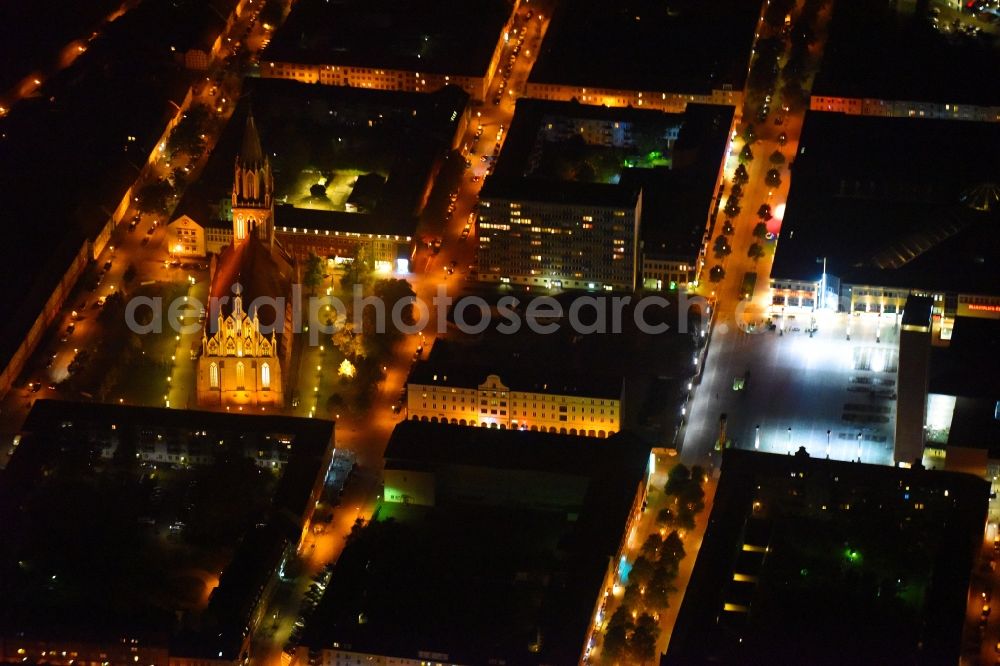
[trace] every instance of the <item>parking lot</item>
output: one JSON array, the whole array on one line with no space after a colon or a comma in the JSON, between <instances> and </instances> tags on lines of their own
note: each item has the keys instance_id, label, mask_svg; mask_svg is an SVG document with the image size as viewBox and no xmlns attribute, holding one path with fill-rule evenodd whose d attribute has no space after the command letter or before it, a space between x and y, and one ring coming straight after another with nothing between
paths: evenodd
<instances>
[{"instance_id":1,"label":"parking lot","mask_svg":"<svg viewBox=\"0 0 1000 666\"><path fill-rule=\"evenodd\" d=\"M785 454L803 447L814 456L892 465L893 431L896 397L895 376L898 359L898 332L895 317L825 313L806 313L773 318L774 329L762 324L749 333L731 326L717 328L713 335L711 356L692 408L691 423L697 425L697 438L717 440L721 418L725 415L726 436L731 446ZM718 368L736 368L731 377L717 377Z\"/></svg>"}]
</instances>

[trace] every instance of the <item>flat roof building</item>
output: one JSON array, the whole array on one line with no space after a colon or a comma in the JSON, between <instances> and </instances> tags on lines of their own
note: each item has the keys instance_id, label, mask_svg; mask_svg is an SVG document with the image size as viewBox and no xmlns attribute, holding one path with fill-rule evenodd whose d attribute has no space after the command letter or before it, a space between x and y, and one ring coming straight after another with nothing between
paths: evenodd
<instances>
[{"instance_id":1,"label":"flat roof building","mask_svg":"<svg viewBox=\"0 0 1000 666\"><path fill-rule=\"evenodd\" d=\"M577 664L587 650L590 631L610 589L628 531L641 510L648 471L649 449L624 432L607 439L562 437L545 433L489 429L404 421L394 429L386 451L385 500L376 519L357 533L339 558L326 592L304 630L299 655L314 654L325 664L377 661L407 665L430 661L443 664Z\"/></svg>"},{"instance_id":2,"label":"flat roof building","mask_svg":"<svg viewBox=\"0 0 1000 666\"><path fill-rule=\"evenodd\" d=\"M596 437L607 437L621 430L624 378L583 372L576 373L552 363L545 366L532 363L519 364L498 354L477 354L474 348L466 346L460 351L440 340L435 343L428 360L417 361L407 379L406 419L413 420Z\"/></svg>"},{"instance_id":3,"label":"flat roof building","mask_svg":"<svg viewBox=\"0 0 1000 666\"><path fill-rule=\"evenodd\" d=\"M933 12L930 3L880 3L863 0L847 0L837 3L833 10L820 68L813 84L810 105L811 110L900 118L930 118L1000 122L1000 90L992 83L1000 79L1000 47L996 43L997 22L991 24L975 19L968 7L960 11L935 4Z\"/></svg>"},{"instance_id":4,"label":"flat roof building","mask_svg":"<svg viewBox=\"0 0 1000 666\"><path fill-rule=\"evenodd\" d=\"M296 2L284 24L278 29L261 57L260 73L262 77L294 79L301 82L415 92L433 91L445 85L457 85L475 100L483 101L496 69L519 3L505 0L481 0L474 2L459 0L350 0L332 3L321 0L301 0Z\"/></svg>"},{"instance_id":5,"label":"flat roof building","mask_svg":"<svg viewBox=\"0 0 1000 666\"><path fill-rule=\"evenodd\" d=\"M775 663L846 664L939 664L959 661L972 569L982 544L989 489L987 482L967 474L890 467L812 458L806 454L780 455L727 448L707 529L663 660L664 665Z\"/></svg>"},{"instance_id":6,"label":"flat roof building","mask_svg":"<svg viewBox=\"0 0 1000 666\"><path fill-rule=\"evenodd\" d=\"M6 241L0 251L0 281L18 287L8 289L0 300L4 316L0 329L0 396L8 392L89 262L103 250L134 196L133 185L169 130L181 106L189 99L188 83L191 76L172 59L168 48L170 33L164 30L162 5L150 2L125 13L102 28L101 32L71 64L45 81L33 96L22 99L0 115L0 172L4 177L0 217L7 220ZM57 48L78 36L79 23Z\"/></svg>"},{"instance_id":7,"label":"flat roof building","mask_svg":"<svg viewBox=\"0 0 1000 666\"><path fill-rule=\"evenodd\" d=\"M571 0L559 3L528 81L526 95L534 98L565 101L574 99L585 104L640 107L680 113L689 102L741 106L755 34L763 6L755 0L725 0L717 3L688 0L666 4L652 0L632 0L610 3L593 0Z\"/></svg>"},{"instance_id":8,"label":"flat roof building","mask_svg":"<svg viewBox=\"0 0 1000 666\"><path fill-rule=\"evenodd\" d=\"M1000 123L904 120L809 111L806 116L798 151L791 166L793 176L771 273L772 311L778 313L821 308L860 313L899 314L908 294L932 296L935 315L945 315L940 325L947 329L954 316L1000 317L1000 202L996 156L1000 148Z\"/></svg>"},{"instance_id":9,"label":"flat roof building","mask_svg":"<svg viewBox=\"0 0 1000 666\"><path fill-rule=\"evenodd\" d=\"M5 529L0 555L0 662L45 662L62 666L83 662L133 662L166 666L188 658L203 663L241 661L256 618L252 614L283 558L297 547L323 486L332 455L334 424L324 420L39 400L28 415L15 451L0 480L0 517Z\"/></svg>"},{"instance_id":10,"label":"flat roof building","mask_svg":"<svg viewBox=\"0 0 1000 666\"><path fill-rule=\"evenodd\" d=\"M521 99L492 175L488 176L481 191L478 217L479 273L482 280L557 289L632 290L643 273L641 223L648 218L650 256L681 260L685 283L699 255L733 117L731 110L718 110L702 105L692 106L684 113L670 114L652 110L607 108L568 102ZM671 210L671 204L682 202L684 185L697 185L691 196L704 196L700 210L697 203ZM646 214L646 189L654 192L655 208Z\"/></svg>"}]
</instances>

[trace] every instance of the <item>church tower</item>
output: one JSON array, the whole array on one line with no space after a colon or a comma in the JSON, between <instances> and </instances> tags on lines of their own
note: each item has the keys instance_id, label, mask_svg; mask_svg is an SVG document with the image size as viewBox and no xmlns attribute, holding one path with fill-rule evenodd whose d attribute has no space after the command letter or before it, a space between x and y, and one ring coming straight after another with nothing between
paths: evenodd
<instances>
[{"instance_id":1,"label":"church tower","mask_svg":"<svg viewBox=\"0 0 1000 666\"><path fill-rule=\"evenodd\" d=\"M273 244L274 228L273 178L269 162L263 150L252 113L248 113L246 126L241 149L236 158L232 205L234 244L240 244L255 230L259 240L270 248Z\"/></svg>"}]
</instances>

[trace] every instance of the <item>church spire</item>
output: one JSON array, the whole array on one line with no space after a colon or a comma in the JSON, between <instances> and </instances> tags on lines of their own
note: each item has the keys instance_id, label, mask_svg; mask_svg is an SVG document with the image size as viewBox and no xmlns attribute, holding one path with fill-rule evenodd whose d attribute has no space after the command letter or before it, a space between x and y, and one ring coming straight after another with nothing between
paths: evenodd
<instances>
[{"instance_id":1,"label":"church spire","mask_svg":"<svg viewBox=\"0 0 1000 666\"><path fill-rule=\"evenodd\" d=\"M240 243L247 238L256 230L258 238L267 245L273 244L273 177L268 159L263 149L252 111L248 110L245 129L241 148L235 159L234 180L232 200L234 242Z\"/></svg>"},{"instance_id":2,"label":"church spire","mask_svg":"<svg viewBox=\"0 0 1000 666\"><path fill-rule=\"evenodd\" d=\"M264 161L264 157L260 139L251 109L247 115L246 127L244 132L242 146L239 155L239 160L244 167L258 166Z\"/></svg>"}]
</instances>

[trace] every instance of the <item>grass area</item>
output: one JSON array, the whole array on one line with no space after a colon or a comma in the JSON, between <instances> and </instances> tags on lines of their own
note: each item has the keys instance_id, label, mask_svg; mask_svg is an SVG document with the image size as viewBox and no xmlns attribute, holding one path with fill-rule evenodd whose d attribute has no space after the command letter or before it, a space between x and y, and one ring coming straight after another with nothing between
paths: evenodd
<instances>
[{"instance_id":1,"label":"grass area","mask_svg":"<svg viewBox=\"0 0 1000 666\"><path fill-rule=\"evenodd\" d=\"M632 168L646 169L661 167L670 168L672 164L670 145L661 128L659 132L635 130L632 143L625 146L610 146L586 143L582 136L574 135L555 141L544 141L537 165L529 174L534 177L558 180L612 184L618 183L624 170Z\"/></svg>"},{"instance_id":2,"label":"grass area","mask_svg":"<svg viewBox=\"0 0 1000 666\"><path fill-rule=\"evenodd\" d=\"M323 171L316 169L304 169L297 174L295 179L281 195L288 203L300 208L336 211L345 211L345 204L353 189L358 176L365 174L364 170L347 168L328 171ZM321 196L313 194L311 189L318 184L325 186L325 194ZM384 177L388 176L386 172L379 172Z\"/></svg>"},{"instance_id":3,"label":"grass area","mask_svg":"<svg viewBox=\"0 0 1000 666\"><path fill-rule=\"evenodd\" d=\"M176 348L175 333L164 320L161 332L139 334L130 329L125 317L126 299L119 296L109 298L97 316L103 331L98 341L79 351L71 367L70 376L60 384L61 389L71 395L81 395L103 401L121 399L133 404L161 404L171 360ZM164 313L171 302L187 293L187 284L157 283L136 288L128 298L145 297L161 299ZM150 323L151 314L148 308L141 308L135 312L138 324Z\"/></svg>"}]
</instances>

